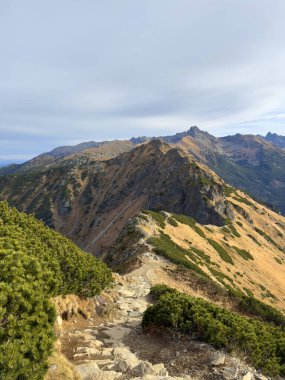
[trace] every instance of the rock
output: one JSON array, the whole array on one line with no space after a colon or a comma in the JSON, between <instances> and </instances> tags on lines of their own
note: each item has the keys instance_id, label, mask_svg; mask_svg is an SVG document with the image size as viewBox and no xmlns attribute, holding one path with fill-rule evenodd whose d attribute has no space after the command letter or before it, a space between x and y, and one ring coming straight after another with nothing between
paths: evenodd
<instances>
[{"instance_id":1,"label":"rock","mask_svg":"<svg viewBox=\"0 0 285 380\"><path fill-rule=\"evenodd\" d=\"M223 365L225 362L225 358L226 358L224 353L218 352L212 360L211 363L212 366L216 366Z\"/></svg>"},{"instance_id":2,"label":"rock","mask_svg":"<svg viewBox=\"0 0 285 380\"><path fill-rule=\"evenodd\" d=\"M97 334L98 336L98 330L92 329L85 329L84 332L88 334L96 336Z\"/></svg>"},{"instance_id":3,"label":"rock","mask_svg":"<svg viewBox=\"0 0 285 380\"><path fill-rule=\"evenodd\" d=\"M95 348L99 348L103 345L102 341L97 340L93 340L89 342L89 346Z\"/></svg>"},{"instance_id":4,"label":"rock","mask_svg":"<svg viewBox=\"0 0 285 380\"><path fill-rule=\"evenodd\" d=\"M89 356L92 355L96 355L98 353L98 349L91 347L86 347L85 353L86 352Z\"/></svg>"},{"instance_id":5,"label":"rock","mask_svg":"<svg viewBox=\"0 0 285 380\"><path fill-rule=\"evenodd\" d=\"M56 319L56 322L58 326L62 326L63 322L62 318L59 314Z\"/></svg>"},{"instance_id":6,"label":"rock","mask_svg":"<svg viewBox=\"0 0 285 380\"><path fill-rule=\"evenodd\" d=\"M49 366L49 370L52 371L58 370L56 369L58 368L56 364L53 364Z\"/></svg>"},{"instance_id":7,"label":"rock","mask_svg":"<svg viewBox=\"0 0 285 380\"><path fill-rule=\"evenodd\" d=\"M91 378L99 372L99 368L97 364L94 361L93 363L89 363L83 364L76 366L76 369L80 376L80 378L84 380L90 378L91 376Z\"/></svg>"},{"instance_id":8,"label":"rock","mask_svg":"<svg viewBox=\"0 0 285 380\"><path fill-rule=\"evenodd\" d=\"M112 371L100 371L94 376L93 376L91 380L113 380L119 378L122 374L123 373ZM90 380L89 378L88 380Z\"/></svg>"},{"instance_id":9,"label":"rock","mask_svg":"<svg viewBox=\"0 0 285 380\"><path fill-rule=\"evenodd\" d=\"M108 370L112 368L110 367L112 367L114 363L112 358L108 358L106 359L96 359L96 364L97 364L99 368L104 370L106 369Z\"/></svg>"},{"instance_id":10,"label":"rock","mask_svg":"<svg viewBox=\"0 0 285 380\"><path fill-rule=\"evenodd\" d=\"M154 369L155 375L162 376L168 376L168 372L164 366L164 365L162 362L161 364L157 364L152 366L153 371Z\"/></svg>"},{"instance_id":11,"label":"rock","mask_svg":"<svg viewBox=\"0 0 285 380\"><path fill-rule=\"evenodd\" d=\"M267 380L267 376L266 378L264 375L257 373L255 373L254 377L256 378L254 379L261 380Z\"/></svg>"},{"instance_id":12,"label":"rock","mask_svg":"<svg viewBox=\"0 0 285 380\"><path fill-rule=\"evenodd\" d=\"M131 352L130 351L130 350L124 347L116 347L118 348L114 348L113 355L114 353L114 360L116 364L112 367L110 368L116 371L126 372L132 369L137 366L140 362L136 355Z\"/></svg>"},{"instance_id":13,"label":"rock","mask_svg":"<svg viewBox=\"0 0 285 380\"><path fill-rule=\"evenodd\" d=\"M111 369L117 372L119 371L123 373L127 372L134 367L137 363L133 364L131 360L119 360L115 365L110 368Z\"/></svg>"},{"instance_id":14,"label":"rock","mask_svg":"<svg viewBox=\"0 0 285 380\"><path fill-rule=\"evenodd\" d=\"M152 365L149 363L145 361L140 362L134 369L133 367L132 374L133 376L142 377L145 375L150 374L148 375L153 375L152 370Z\"/></svg>"},{"instance_id":15,"label":"rock","mask_svg":"<svg viewBox=\"0 0 285 380\"><path fill-rule=\"evenodd\" d=\"M131 372L133 376L140 377L144 377L145 375L164 376L168 376L168 373L163 364L159 364L153 365L150 363L146 361L141 361L137 366L133 368Z\"/></svg>"},{"instance_id":16,"label":"rock","mask_svg":"<svg viewBox=\"0 0 285 380\"><path fill-rule=\"evenodd\" d=\"M89 358L89 355L86 353L78 353L74 355L74 360L79 360L77 359L81 360L85 360Z\"/></svg>"},{"instance_id":17,"label":"rock","mask_svg":"<svg viewBox=\"0 0 285 380\"><path fill-rule=\"evenodd\" d=\"M134 292L130 291L127 290L123 288L124 289L119 290L119 294L124 297L126 298L130 298L134 297Z\"/></svg>"},{"instance_id":18,"label":"rock","mask_svg":"<svg viewBox=\"0 0 285 380\"><path fill-rule=\"evenodd\" d=\"M251 372L247 372L242 378L242 380L252 380L253 378L253 376Z\"/></svg>"},{"instance_id":19,"label":"rock","mask_svg":"<svg viewBox=\"0 0 285 380\"><path fill-rule=\"evenodd\" d=\"M233 367L225 367L222 372L223 378L226 380L233 380L237 379L238 369L239 368Z\"/></svg>"},{"instance_id":20,"label":"rock","mask_svg":"<svg viewBox=\"0 0 285 380\"><path fill-rule=\"evenodd\" d=\"M128 335L131 330L131 329L119 326L117 327L115 326L103 331L103 333L113 340L119 340L123 339L126 335Z\"/></svg>"},{"instance_id":21,"label":"rock","mask_svg":"<svg viewBox=\"0 0 285 380\"><path fill-rule=\"evenodd\" d=\"M113 356L114 350L113 348L104 348L101 352L100 350L100 355L106 357Z\"/></svg>"},{"instance_id":22,"label":"rock","mask_svg":"<svg viewBox=\"0 0 285 380\"><path fill-rule=\"evenodd\" d=\"M137 311L131 311L133 312L129 312L128 315L129 317L133 318L137 318L141 316L141 313Z\"/></svg>"}]
</instances>

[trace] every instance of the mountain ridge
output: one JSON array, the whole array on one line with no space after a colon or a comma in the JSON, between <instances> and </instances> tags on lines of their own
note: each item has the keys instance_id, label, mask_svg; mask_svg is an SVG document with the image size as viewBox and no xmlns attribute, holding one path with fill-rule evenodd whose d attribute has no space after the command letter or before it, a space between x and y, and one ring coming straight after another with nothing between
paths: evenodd
<instances>
[{"instance_id":1,"label":"mountain ridge","mask_svg":"<svg viewBox=\"0 0 285 380\"><path fill-rule=\"evenodd\" d=\"M128 219L143 208L164 209L192 216L203 223L223 224L225 219L232 217L231 207L224 200L225 185L215 174L201 164L197 164L189 154L179 148L170 146L159 140L154 140L106 161L82 162L72 161L68 167L54 166L48 169L29 174L25 173L0 178L0 193L1 199L7 199L9 203L24 211L33 212L47 224L54 227L65 235L71 237L81 246L92 252L100 252L110 245Z\"/></svg>"}]
</instances>

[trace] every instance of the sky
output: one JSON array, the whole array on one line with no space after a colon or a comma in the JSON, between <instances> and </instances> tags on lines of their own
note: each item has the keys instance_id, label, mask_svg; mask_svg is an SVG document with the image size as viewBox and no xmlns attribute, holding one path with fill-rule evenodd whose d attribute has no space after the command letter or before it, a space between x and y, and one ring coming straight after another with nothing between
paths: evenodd
<instances>
[{"instance_id":1,"label":"sky","mask_svg":"<svg viewBox=\"0 0 285 380\"><path fill-rule=\"evenodd\" d=\"M0 0L0 161L22 161L61 145L73 145L82 141L124 139L142 135L153 136L170 134L183 131L194 125L217 136L239 133L265 134L269 131L285 135L285 0L59 0Z\"/></svg>"}]
</instances>

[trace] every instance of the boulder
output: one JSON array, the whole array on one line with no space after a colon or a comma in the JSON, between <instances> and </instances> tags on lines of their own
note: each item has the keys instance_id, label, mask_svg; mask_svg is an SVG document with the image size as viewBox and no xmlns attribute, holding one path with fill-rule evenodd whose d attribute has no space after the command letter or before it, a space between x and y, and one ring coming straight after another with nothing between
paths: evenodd
<instances>
[{"instance_id":1,"label":"boulder","mask_svg":"<svg viewBox=\"0 0 285 380\"><path fill-rule=\"evenodd\" d=\"M113 327L112 327L103 331L105 335L109 337L112 340L120 340L127 336L131 330L131 329L120 326L115 326Z\"/></svg>"},{"instance_id":2,"label":"boulder","mask_svg":"<svg viewBox=\"0 0 285 380\"><path fill-rule=\"evenodd\" d=\"M222 365L225 363L225 358L226 358L225 354L221 352L217 352L211 362L212 367L213 366L217 366Z\"/></svg>"},{"instance_id":3,"label":"boulder","mask_svg":"<svg viewBox=\"0 0 285 380\"><path fill-rule=\"evenodd\" d=\"M140 363L140 361L130 350L125 347L118 347L114 348L113 353L115 359L113 360L117 363L111 368L114 370L124 372L122 373L127 372L131 370L135 367Z\"/></svg>"},{"instance_id":4,"label":"boulder","mask_svg":"<svg viewBox=\"0 0 285 380\"><path fill-rule=\"evenodd\" d=\"M91 378L95 375L100 371L98 365L94 362L90 363L82 364L75 367L81 379L83 380L87 379L91 377Z\"/></svg>"},{"instance_id":5,"label":"boulder","mask_svg":"<svg viewBox=\"0 0 285 380\"><path fill-rule=\"evenodd\" d=\"M133 376L138 377L144 377L145 375L162 376L168 376L168 373L163 364L159 364L153 365L150 363L146 361L141 361L137 366L133 368L131 372Z\"/></svg>"},{"instance_id":6,"label":"boulder","mask_svg":"<svg viewBox=\"0 0 285 380\"><path fill-rule=\"evenodd\" d=\"M251 372L247 372L242 378L242 380L252 380L253 378L253 376Z\"/></svg>"}]
</instances>

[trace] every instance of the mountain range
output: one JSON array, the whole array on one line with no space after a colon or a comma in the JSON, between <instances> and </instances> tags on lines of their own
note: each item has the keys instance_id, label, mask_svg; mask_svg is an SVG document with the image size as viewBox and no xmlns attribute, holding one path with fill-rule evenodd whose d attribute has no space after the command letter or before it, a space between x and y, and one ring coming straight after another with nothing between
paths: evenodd
<instances>
[{"instance_id":1,"label":"mountain range","mask_svg":"<svg viewBox=\"0 0 285 380\"><path fill-rule=\"evenodd\" d=\"M22 164L10 165L0 169L0 176L15 174L32 173L48 170L54 167L66 170L71 166L89 164L114 158L123 153L128 152L140 145L158 138L172 147L176 147L185 151L197 161L205 164L219 175L225 181L231 185L244 190L257 199L285 215L285 200L283 195L285 190L285 150L284 145L285 137L270 133L265 136L255 135L236 135L217 138L206 132L200 130L196 127L192 127L188 130L172 136L148 137L132 138L128 141L90 142L83 143L73 146L58 147L50 152L42 154ZM6 181L3 177L1 183Z\"/></svg>"},{"instance_id":2,"label":"mountain range","mask_svg":"<svg viewBox=\"0 0 285 380\"><path fill-rule=\"evenodd\" d=\"M258 380L285 374L285 316L284 252L285 218L277 210L284 212L285 151L282 145L283 138L270 133L266 136L238 135L217 138L192 126L187 132L155 138L141 137L123 141L90 142L71 147L60 147L36 157L20 165L11 165L0 169L0 201L0 208L2 271L4 295L0 301L0 309L5 327L5 339L0 345L0 356L5 358L0 371L8 378L34 378L41 380L48 369L45 380L130 379L187 379ZM30 325L45 343L35 344ZM14 321L15 314L22 322ZM56 331L57 343L53 346Z\"/></svg>"}]
</instances>

